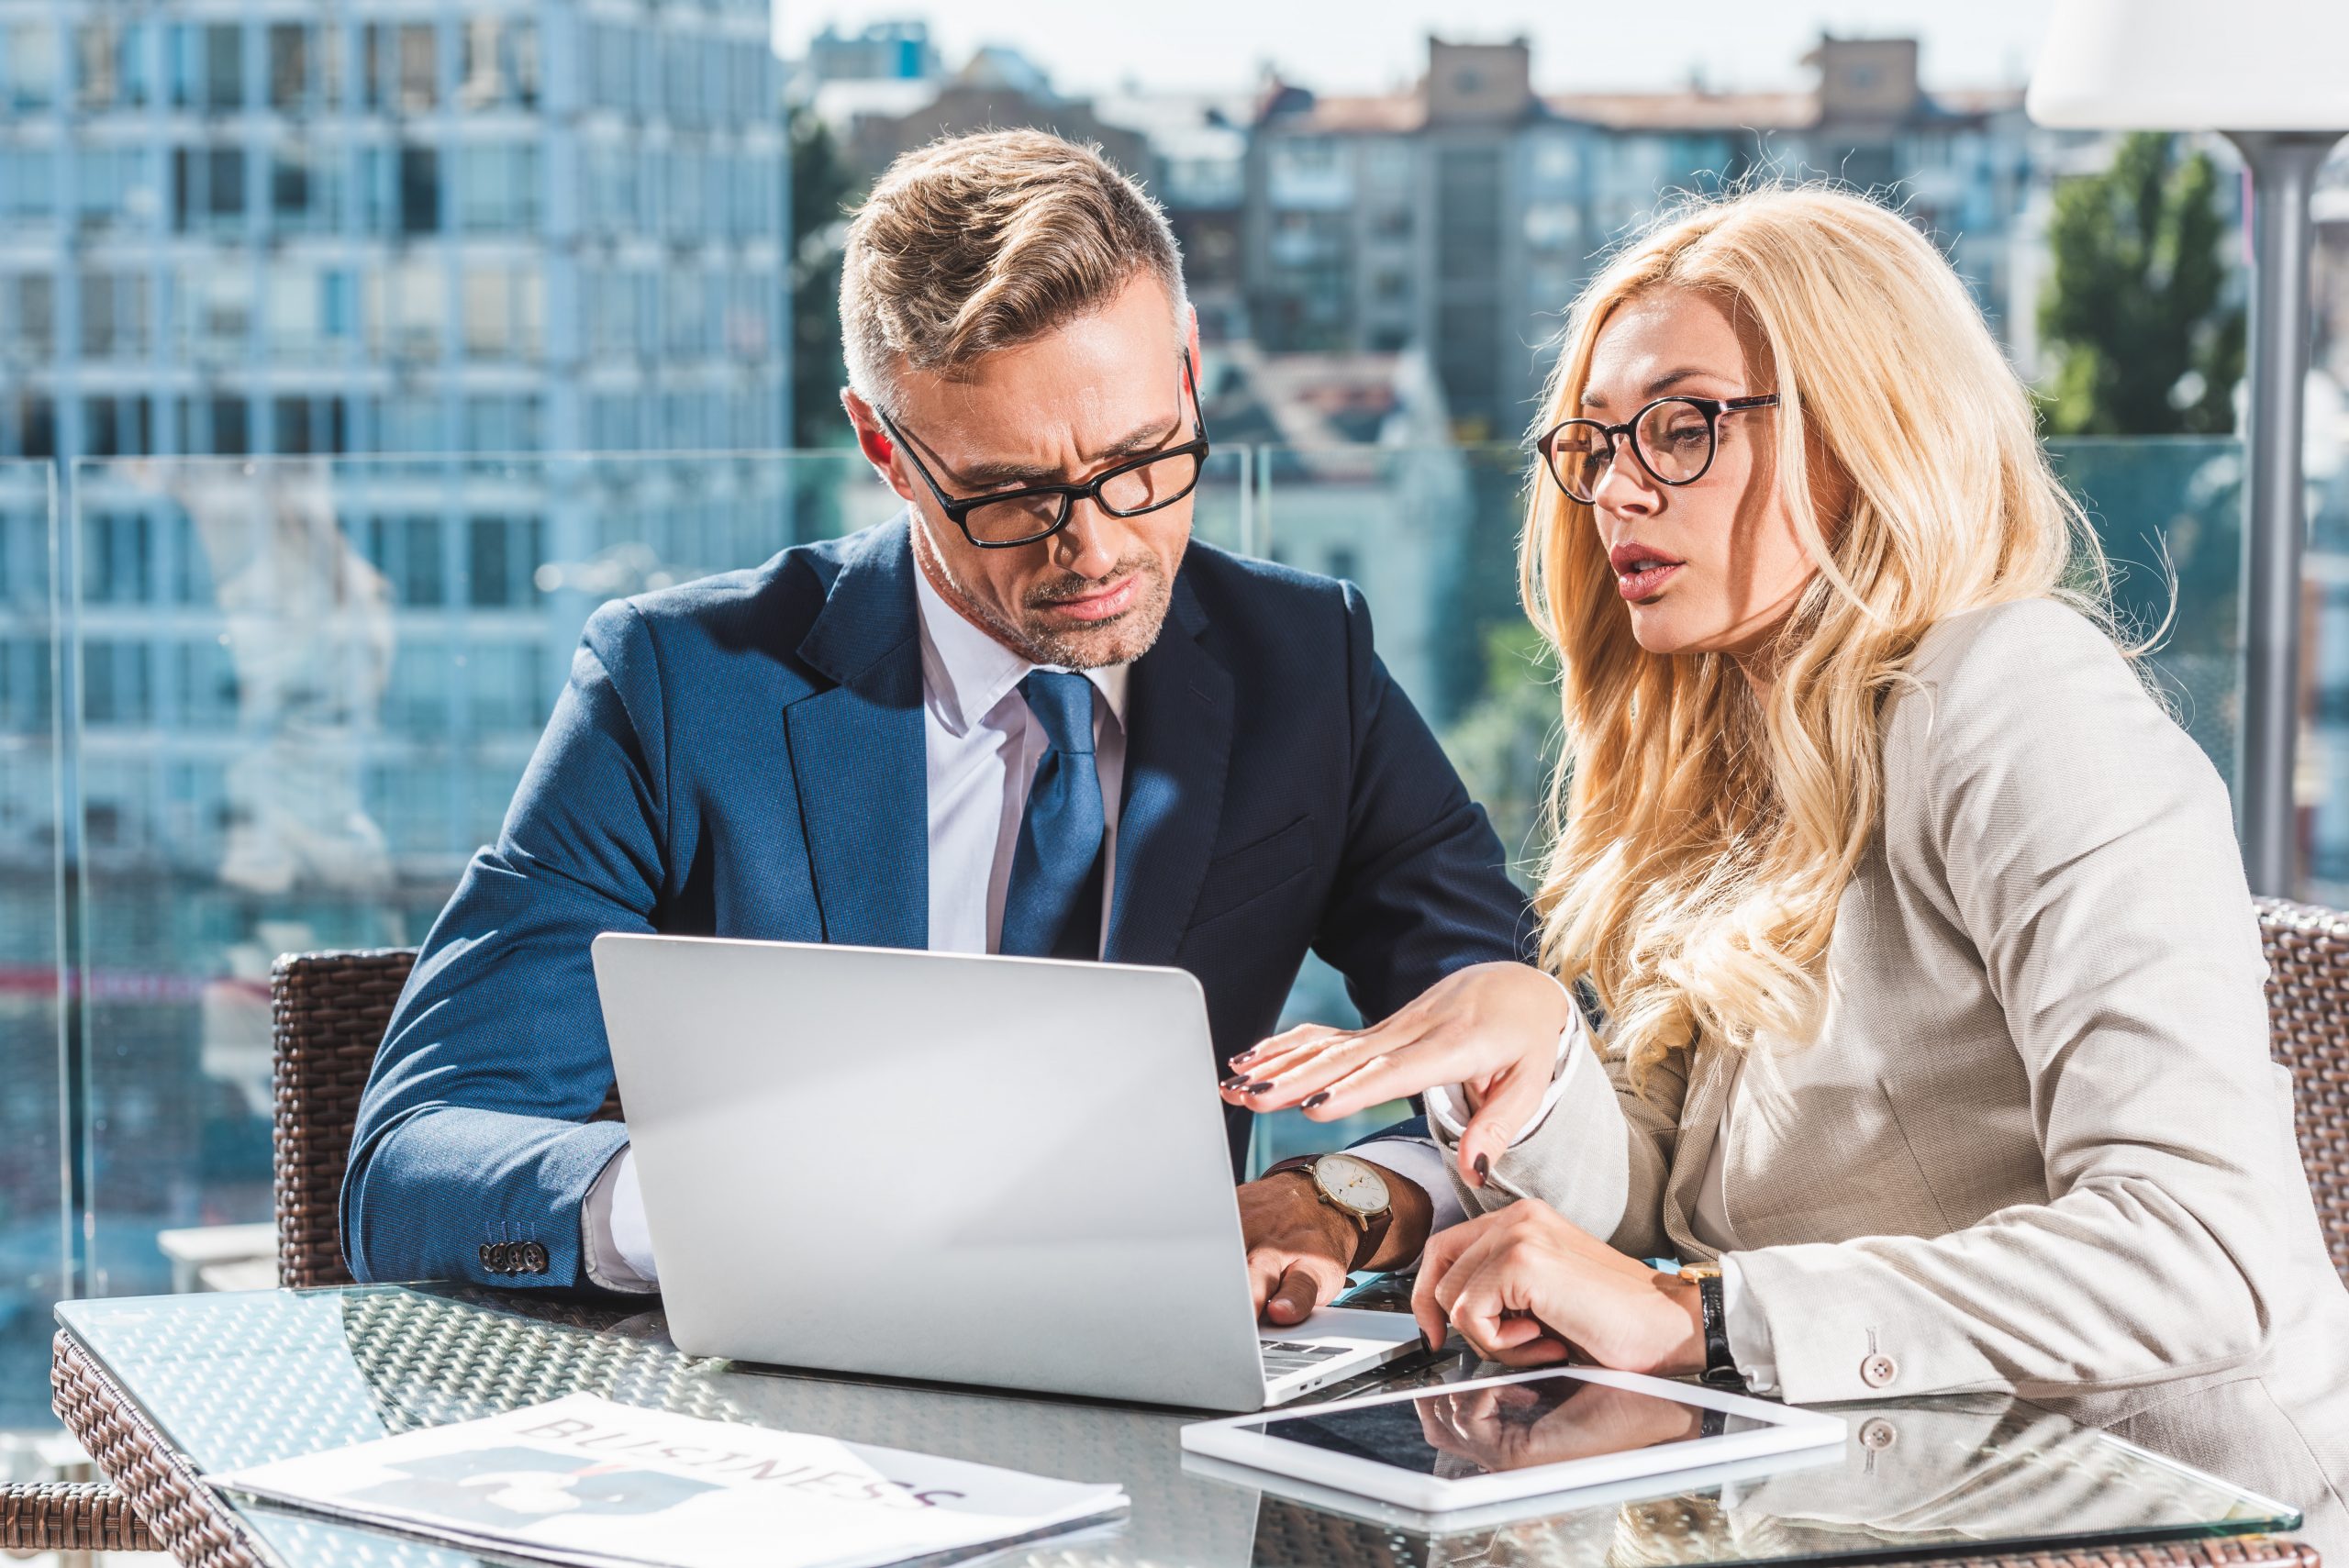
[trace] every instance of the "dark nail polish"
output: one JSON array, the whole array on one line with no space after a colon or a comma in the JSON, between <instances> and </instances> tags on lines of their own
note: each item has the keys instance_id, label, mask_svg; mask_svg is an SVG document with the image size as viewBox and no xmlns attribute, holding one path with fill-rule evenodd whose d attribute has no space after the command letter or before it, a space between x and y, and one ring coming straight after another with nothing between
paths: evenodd
<instances>
[{"instance_id":1,"label":"dark nail polish","mask_svg":"<svg viewBox=\"0 0 2349 1568\"><path fill-rule=\"evenodd\" d=\"M1489 1179L1490 1161L1487 1155L1480 1153L1473 1163L1480 1184Z\"/></svg>"},{"instance_id":2,"label":"dark nail polish","mask_svg":"<svg viewBox=\"0 0 2349 1568\"><path fill-rule=\"evenodd\" d=\"M1301 1101L1301 1108L1311 1109L1327 1103L1332 1096L1327 1090L1317 1092Z\"/></svg>"},{"instance_id":3,"label":"dark nail polish","mask_svg":"<svg viewBox=\"0 0 2349 1568\"><path fill-rule=\"evenodd\" d=\"M1237 1068L1252 1060L1257 1055L1257 1051L1252 1048L1228 1059L1228 1065Z\"/></svg>"},{"instance_id":4,"label":"dark nail polish","mask_svg":"<svg viewBox=\"0 0 2349 1568\"><path fill-rule=\"evenodd\" d=\"M1267 1081L1251 1083L1246 1089L1246 1093L1252 1095L1264 1094L1274 1087L1273 1084Z\"/></svg>"},{"instance_id":5,"label":"dark nail polish","mask_svg":"<svg viewBox=\"0 0 2349 1568\"><path fill-rule=\"evenodd\" d=\"M1245 1074L1235 1074L1221 1081L1219 1087L1227 1090L1237 1089L1247 1084L1249 1080Z\"/></svg>"}]
</instances>

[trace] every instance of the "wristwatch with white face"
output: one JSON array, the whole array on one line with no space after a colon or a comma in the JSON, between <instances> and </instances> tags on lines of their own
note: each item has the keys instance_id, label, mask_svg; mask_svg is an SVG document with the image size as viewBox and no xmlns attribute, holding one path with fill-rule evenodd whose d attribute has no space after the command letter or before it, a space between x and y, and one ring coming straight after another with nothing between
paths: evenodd
<instances>
[{"instance_id":1,"label":"wristwatch with white face","mask_svg":"<svg viewBox=\"0 0 2349 1568\"><path fill-rule=\"evenodd\" d=\"M1391 1193L1384 1175L1377 1166L1341 1152L1314 1156L1301 1156L1280 1162L1264 1173L1269 1175L1290 1170L1309 1171L1319 1200L1348 1217L1361 1237L1353 1266L1357 1268L1375 1252L1392 1218Z\"/></svg>"}]
</instances>

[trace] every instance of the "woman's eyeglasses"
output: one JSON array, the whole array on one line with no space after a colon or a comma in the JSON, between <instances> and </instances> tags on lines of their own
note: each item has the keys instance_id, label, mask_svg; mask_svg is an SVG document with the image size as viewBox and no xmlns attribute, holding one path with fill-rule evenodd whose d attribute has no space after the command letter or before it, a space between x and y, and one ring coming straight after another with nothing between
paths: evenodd
<instances>
[{"instance_id":1,"label":"woman's eyeglasses","mask_svg":"<svg viewBox=\"0 0 2349 1568\"><path fill-rule=\"evenodd\" d=\"M1708 472L1717 453L1719 420L1725 415L1778 405L1776 394L1723 400L1691 396L1666 396L1647 405L1627 423L1613 425L1583 417L1565 420L1541 436L1535 444L1552 477L1569 498L1585 505L1594 502L1597 487L1615 460L1618 439L1627 435L1639 465L1659 484L1675 487L1694 483Z\"/></svg>"},{"instance_id":2,"label":"woman's eyeglasses","mask_svg":"<svg viewBox=\"0 0 2349 1568\"><path fill-rule=\"evenodd\" d=\"M990 549L1014 548L1048 539L1066 526L1077 499L1089 499L1111 517L1130 517L1168 506L1191 493L1197 484L1210 447L1201 417L1190 355L1183 352L1184 379L1193 411L1194 439L1187 443L1139 456L1114 466L1085 483L1040 484L968 498L949 497L896 424L884 412L878 416L933 495L942 511L976 547Z\"/></svg>"}]
</instances>

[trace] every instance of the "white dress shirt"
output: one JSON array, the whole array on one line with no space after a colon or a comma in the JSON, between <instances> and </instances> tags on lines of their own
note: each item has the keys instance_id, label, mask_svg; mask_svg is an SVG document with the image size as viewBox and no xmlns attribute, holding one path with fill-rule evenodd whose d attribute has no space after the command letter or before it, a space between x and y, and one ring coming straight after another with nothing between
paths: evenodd
<instances>
[{"instance_id":1,"label":"white dress shirt","mask_svg":"<svg viewBox=\"0 0 2349 1568\"><path fill-rule=\"evenodd\" d=\"M929 886L928 948L933 951L996 952L1007 891L1029 793L1049 742L1019 687L1037 666L1015 653L948 605L918 565L915 573L923 682ZM624 1146L599 1176L583 1206L583 1240L587 1275L605 1288L642 1293L656 1287L657 1271L631 1150ZM1115 847L1126 745L1124 717L1130 670L1120 665L1081 672L1095 684L1095 766L1101 789L1105 828L1102 932L1106 940L1115 880Z\"/></svg>"}]
</instances>

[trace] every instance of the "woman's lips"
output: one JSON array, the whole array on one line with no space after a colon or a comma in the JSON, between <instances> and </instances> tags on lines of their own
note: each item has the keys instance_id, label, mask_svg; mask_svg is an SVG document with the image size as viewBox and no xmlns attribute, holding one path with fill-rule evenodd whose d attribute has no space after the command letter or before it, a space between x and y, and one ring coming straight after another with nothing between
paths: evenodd
<instances>
[{"instance_id":1,"label":"woman's lips","mask_svg":"<svg viewBox=\"0 0 2349 1568\"><path fill-rule=\"evenodd\" d=\"M1682 563L1653 560L1645 565L1617 573L1619 591L1626 600L1636 602L1642 601L1655 595L1671 576L1680 569Z\"/></svg>"},{"instance_id":2,"label":"woman's lips","mask_svg":"<svg viewBox=\"0 0 2349 1568\"><path fill-rule=\"evenodd\" d=\"M1097 593L1075 599L1057 601L1046 606L1047 612L1085 622L1094 622L1107 619L1122 613L1130 606L1136 594L1140 576L1137 573Z\"/></svg>"},{"instance_id":3,"label":"woman's lips","mask_svg":"<svg viewBox=\"0 0 2349 1568\"><path fill-rule=\"evenodd\" d=\"M1633 603L1653 596L1684 563L1644 545L1624 542L1607 552L1607 564L1615 570L1615 588Z\"/></svg>"}]
</instances>

